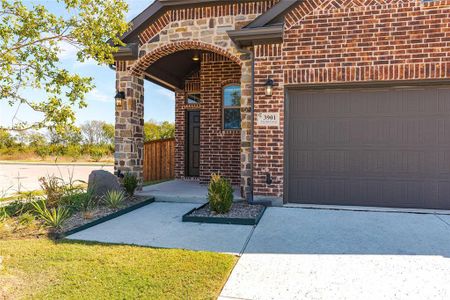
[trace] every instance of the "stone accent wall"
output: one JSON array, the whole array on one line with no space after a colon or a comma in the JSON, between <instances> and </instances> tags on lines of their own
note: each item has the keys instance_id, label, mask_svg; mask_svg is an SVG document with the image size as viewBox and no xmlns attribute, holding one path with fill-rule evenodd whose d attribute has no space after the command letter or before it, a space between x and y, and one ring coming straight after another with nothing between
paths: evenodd
<instances>
[{"instance_id":1,"label":"stone accent wall","mask_svg":"<svg viewBox=\"0 0 450 300\"><path fill-rule=\"evenodd\" d=\"M137 76L143 76L147 68L158 59L178 51L194 49L215 53L232 61L240 66L242 96L241 115L242 121L240 166L236 166L236 172L241 172L241 187L244 197L250 190L250 122L251 118L250 113L251 81L251 63L250 56L237 49L229 37L227 31L241 28L275 5L280 0L257 0L235 3L223 3L219 5L208 5L200 7L170 10L164 13L144 31L140 35L139 59L134 62L130 67L131 72ZM176 169L177 176L181 176L184 171L184 166L179 165ZM177 113L177 125L185 117ZM178 142L185 138L178 132ZM177 104L182 97L177 93ZM236 182L234 173L232 182ZM180 158L179 150L176 159Z\"/></svg>"},{"instance_id":2,"label":"stone accent wall","mask_svg":"<svg viewBox=\"0 0 450 300\"><path fill-rule=\"evenodd\" d=\"M143 134L144 114L144 78L131 74L128 69L129 62L119 62L116 66L116 89L125 92L125 99L122 107L116 107L115 138L115 172L119 170L123 173L134 173L142 182L143 174L143 148L144 138Z\"/></svg>"},{"instance_id":3,"label":"stone accent wall","mask_svg":"<svg viewBox=\"0 0 450 300\"><path fill-rule=\"evenodd\" d=\"M186 112L189 110L199 110L201 122L200 129L200 181L204 183L208 183L211 173L218 172L236 184L240 184L240 148L241 142L239 130L223 130L222 119L222 89L225 85L233 83L240 83L241 77L241 67L234 62L223 56L212 53L203 53L202 60L198 79L190 78L186 79L186 90L176 92L176 166L175 170L177 178L185 178L185 162ZM201 104L186 104L186 95L192 85L196 85L197 79L200 87L201 100Z\"/></svg>"},{"instance_id":4,"label":"stone accent wall","mask_svg":"<svg viewBox=\"0 0 450 300\"><path fill-rule=\"evenodd\" d=\"M171 35L178 34L185 38L189 37L198 39L203 34L198 31L202 30L215 31L217 26L222 33L229 26L238 26L239 28L247 24L251 20L255 19L259 15L265 12L280 0L266 0L262 1L252 1L237 3L233 3L217 5L205 5L198 7L185 8L168 11L161 16L139 35L141 44L146 44L152 40L167 39L163 36L168 36L172 39ZM160 32L171 22L173 23L168 31ZM213 44L214 37L210 33L204 34L211 37L209 43ZM234 18L234 22L230 22L230 17ZM189 26L190 30L186 30ZM157 35L161 32L161 36Z\"/></svg>"},{"instance_id":5,"label":"stone accent wall","mask_svg":"<svg viewBox=\"0 0 450 300\"><path fill-rule=\"evenodd\" d=\"M450 79L450 0L427 2L417 1L371 0L332 1L328 0L306 0L299 3L285 18L284 44L275 45L263 45L255 47L256 62L255 67L255 113L266 111L279 111L281 115L281 128L255 128L255 195L283 198L283 164L284 148L283 143L284 97L284 85L351 83L378 81L428 80ZM269 75L276 81L274 96L266 99L262 86ZM265 184L265 173L271 173L273 177L273 185Z\"/></svg>"}]
</instances>

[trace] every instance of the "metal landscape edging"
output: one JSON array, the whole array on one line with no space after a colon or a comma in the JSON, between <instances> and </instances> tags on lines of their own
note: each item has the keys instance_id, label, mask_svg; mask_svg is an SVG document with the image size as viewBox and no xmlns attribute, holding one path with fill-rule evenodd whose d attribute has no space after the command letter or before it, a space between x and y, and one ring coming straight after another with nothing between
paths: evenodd
<instances>
[{"instance_id":1,"label":"metal landscape edging","mask_svg":"<svg viewBox=\"0 0 450 300\"><path fill-rule=\"evenodd\" d=\"M155 198L154 197L150 197L145 200L141 202L126 208L105 216L88 223L84 224L80 226L65 232L56 235L59 240L68 236L87 229L113 219L128 213L143 207L155 202Z\"/></svg>"},{"instance_id":2,"label":"metal landscape edging","mask_svg":"<svg viewBox=\"0 0 450 300\"><path fill-rule=\"evenodd\" d=\"M245 225L257 225L262 217L267 207L264 206L260 213L254 218L244 218L222 217L210 217L192 216L188 216L192 213L197 210L199 210L207 206L210 203L206 203L199 207L193 209L183 215L182 220L184 222L208 223L219 224Z\"/></svg>"}]
</instances>

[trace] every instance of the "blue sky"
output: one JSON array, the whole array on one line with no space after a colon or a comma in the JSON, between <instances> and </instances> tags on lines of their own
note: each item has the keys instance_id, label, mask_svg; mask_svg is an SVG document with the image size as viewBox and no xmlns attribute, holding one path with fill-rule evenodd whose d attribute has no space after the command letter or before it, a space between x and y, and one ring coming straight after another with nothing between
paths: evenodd
<instances>
[{"instance_id":1,"label":"blue sky","mask_svg":"<svg viewBox=\"0 0 450 300\"><path fill-rule=\"evenodd\" d=\"M84 63L80 63L76 61L76 52L73 48L65 47L64 51L60 55L60 59L63 67L80 75L92 77L96 88L87 95L88 107L81 110L76 111L78 125L88 120L102 120L114 124L115 72L106 66L99 66L93 61L88 61ZM174 121L174 94L168 90L146 81L145 84L145 120L152 119L158 121ZM150 0L127 0L129 7L129 11L127 16L127 20L131 20L154 1ZM5 125L11 124L12 119L18 107L9 107L5 101L0 101L0 124ZM23 2L27 4L33 3L45 5L51 11L59 15L64 12L60 7L56 0L28 0ZM18 114L19 119L31 121L39 119L39 114L23 107L21 107ZM44 95L38 91L27 91L22 94L32 99L35 95Z\"/></svg>"}]
</instances>

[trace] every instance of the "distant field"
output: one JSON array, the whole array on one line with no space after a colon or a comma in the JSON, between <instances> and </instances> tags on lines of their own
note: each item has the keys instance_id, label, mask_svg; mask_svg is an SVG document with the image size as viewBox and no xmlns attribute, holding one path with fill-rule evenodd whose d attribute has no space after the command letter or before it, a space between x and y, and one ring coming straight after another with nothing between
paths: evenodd
<instances>
[{"instance_id":1,"label":"distant field","mask_svg":"<svg viewBox=\"0 0 450 300\"><path fill-rule=\"evenodd\" d=\"M12 154L0 154L0 161L25 162L34 162L53 163L57 162L62 163L88 163L92 162L107 163L113 163L114 161L113 156L105 156L98 160L94 160L88 155L81 156L76 158L69 156L49 156L44 159L32 153L16 153Z\"/></svg>"},{"instance_id":2,"label":"distant field","mask_svg":"<svg viewBox=\"0 0 450 300\"><path fill-rule=\"evenodd\" d=\"M94 170L102 169L113 173L113 166L110 164L72 164L66 165L44 164L32 164L0 163L0 198L8 197L18 193L39 190L40 186L38 180L41 177L52 175L62 178L66 182L70 180L81 180L87 182L90 173Z\"/></svg>"}]
</instances>

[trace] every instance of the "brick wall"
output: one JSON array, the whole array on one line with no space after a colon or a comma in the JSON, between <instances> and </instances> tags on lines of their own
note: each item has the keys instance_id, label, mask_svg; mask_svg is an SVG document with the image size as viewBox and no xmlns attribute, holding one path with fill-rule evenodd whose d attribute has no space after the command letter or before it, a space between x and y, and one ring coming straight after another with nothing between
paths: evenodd
<instances>
[{"instance_id":1,"label":"brick wall","mask_svg":"<svg viewBox=\"0 0 450 300\"><path fill-rule=\"evenodd\" d=\"M216 172L220 172L224 177L228 178L235 184L240 184L240 153L241 139L239 130L229 131L223 130L222 121L222 90L223 86L233 83L239 83L241 79L241 67L234 62L220 55L211 53L203 53L199 76L201 99L201 104L186 104L186 91L176 91L176 165L175 169L177 178L184 178L185 174L185 117L187 110L200 110L201 125L200 126L200 181L205 183L209 181L211 173ZM188 78L186 83L186 89L195 84L196 80L192 78Z\"/></svg>"},{"instance_id":2,"label":"brick wall","mask_svg":"<svg viewBox=\"0 0 450 300\"><path fill-rule=\"evenodd\" d=\"M286 19L297 19L296 23L287 22L287 29L285 35L283 58L285 62L285 79L288 84L307 83L349 82L379 80L433 79L448 78L450 70L450 1L438 1L423 3L419 1L367 1L370 5L362 6L360 1L355 0L337 4L333 1L323 1L321 8L316 8L304 16L305 9L294 10ZM309 7L305 1L299 8Z\"/></svg>"},{"instance_id":3,"label":"brick wall","mask_svg":"<svg viewBox=\"0 0 450 300\"><path fill-rule=\"evenodd\" d=\"M263 45L255 47L255 81L255 113L267 111L279 111L281 115L281 129L259 127L255 127L255 166L254 171L255 195L278 197L283 197L283 162L283 145L284 85L316 84L397 80L450 79L450 0L424 3L420 1L369 0L365 1L356 0L350 1L304 0L285 17L284 43L279 45ZM273 97L265 98L263 86L269 75L276 81ZM266 172L275 177L272 185L266 185L265 180Z\"/></svg>"},{"instance_id":4,"label":"brick wall","mask_svg":"<svg viewBox=\"0 0 450 300\"><path fill-rule=\"evenodd\" d=\"M281 45L262 45L255 47L255 104L254 108L255 112L254 143L254 193L255 197L261 196L266 197L280 197L283 192L283 166L284 162L283 153L284 128L282 119L279 127L259 126L256 121L258 113L267 112L279 112L281 117L283 116L284 90L282 71L283 60L281 54ZM269 77L273 79L275 84L272 96L265 96L265 83ZM272 177L273 183L269 185L265 182L267 173Z\"/></svg>"}]
</instances>

